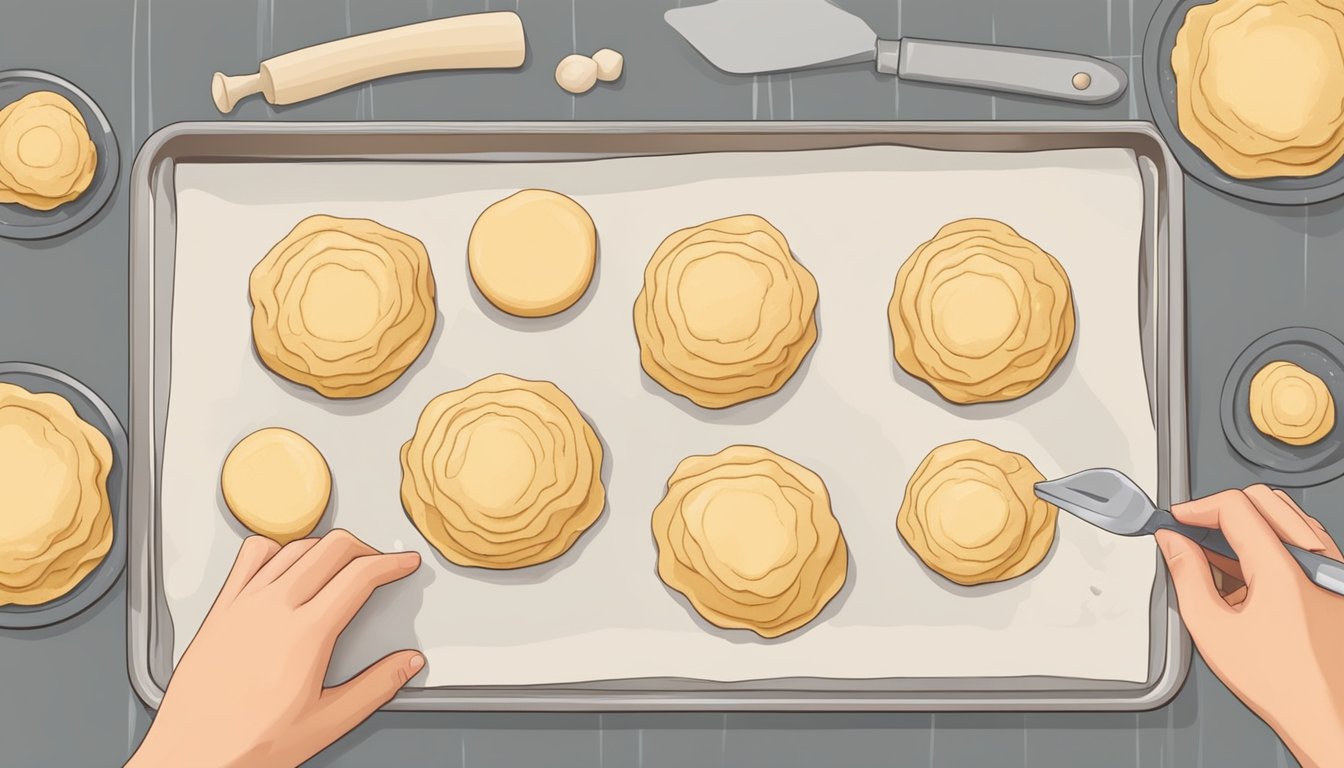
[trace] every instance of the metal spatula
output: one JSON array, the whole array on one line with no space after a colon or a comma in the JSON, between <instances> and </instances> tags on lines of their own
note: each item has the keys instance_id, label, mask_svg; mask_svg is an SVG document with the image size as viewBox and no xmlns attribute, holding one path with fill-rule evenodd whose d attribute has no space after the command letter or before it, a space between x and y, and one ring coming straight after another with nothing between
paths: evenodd
<instances>
[{"instance_id":1,"label":"metal spatula","mask_svg":"<svg viewBox=\"0 0 1344 768\"><path fill-rule=\"evenodd\" d=\"M1216 530L1185 525L1177 521L1168 510L1159 509L1143 490L1124 474L1112 469L1089 469L1061 479L1035 484L1035 492L1038 497L1063 509L1091 524L1118 535L1133 536L1152 534L1161 529L1173 530L1191 539L1204 548L1233 559L1238 557L1222 534ZM1344 595L1344 563L1323 556L1285 543L1286 548L1314 583L1334 593Z\"/></svg>"},{"instance_id":2,"label":"metal spatula","mask_svg":"<svg viewBox=\"0 0 1344 768\"><path fill-rule=\"evenodd\" d=\"M1127 85L1126 73L1113 63L1087 56L1022 48L916 39L883 40L861 19L833 5L827 0L717 0L706 4L668 10L664 18L715 67L731 74L759 74L876 61L877 71L908 80L1008 92L1082 103L1105 103L1120 97Z\"/></svg>"}]
</instances>

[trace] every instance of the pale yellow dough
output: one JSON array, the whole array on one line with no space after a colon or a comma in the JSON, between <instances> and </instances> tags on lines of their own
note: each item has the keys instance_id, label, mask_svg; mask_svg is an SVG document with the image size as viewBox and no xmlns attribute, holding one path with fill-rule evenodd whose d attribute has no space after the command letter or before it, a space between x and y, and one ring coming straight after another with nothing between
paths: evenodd
<instances>
[{"instance_id":1,"label":"pale yellow dough","mask_svg":"<svg viewBox=\"0 0 1344 768\"><path fill-rule=\"evenodd\" d=\"M1331 432L1335 424L1335 406L1331 393L1322 379L1297 365L1284 361L1274 361L1261 368L1251 380L1249 396L1249 409L1254 424L1261 433L1291 445L1302 446L1314 444Z\"/></svg>"},{"instance_id":2,"label":"pale yellow dough","mask_svg":"<svg viewBox=\"0 0 1344 768\"><path fill-rule=\"evenodd\" d=\"M775 393L794 375L817 339L816 308L819 294L815 279L796 259L782 233L758 215L739 215L680 230L666 237L645 268L644 285L634 305L634 321L643 368L650 377L671 392L707 408L723 408Z\"/></svg>"},{"instance_id":3,"label":"pale yellow dough","mask_svg":"<svg viewBox=\"0 0 1344 768\"><path fill-rule=\"evenodd\" d=\"M33 393L15 385L0 383L0 605L39 605L67 594L105 558L113 541L113 521L107 481L113 462L112 448L102 433L79 417L66 399L51 393Z\"/></svg>"},{"instance_id":4,"label":"pale yellow dough","mask_svg":"<svg viewBox=\"0 0 1344 768\"><path fill-rule=\"evenodd\" d=\"M542 317L558 313L572 306L587 290L595 270L597 250L596 230L592 219L582 206L567 196L549 190L527 189L490 205L478 218L470 234L468 245L468 263L473 280L484 296L501 311L524 317Z\"/></svg>"},{"instance_id":5,"label":"pale yellow dough","mask_svg":"<svg viewBox=\"0 0 1344 768\"><path fill-rule=\"evenodd\" d=\"M1035 497L1034 484L1045 479L1027 458L976 440L964 440L935 448L916 469L909 482L896 520L898 531L916 555L932 570L961 585L975 585L1006 580L1025 574L1040 564L1054 541L1057 508Z\"/></svg>"},{"instance_id":6,"label":"pale yellow dough","mask_svg":"<svg viewBox=\"0 0 1344 768\"><path fill-rule=\"evenodd\" d=\"M605 505L605 490L601 478L603 450L594 430L567 396L552 383L519 379L505 374L495 374L464 388L438 395L424 408L412 437L401 449L402 480L401 497L406 513L424 537L448 560L458 565L497 569L521 568L549 561L565 553L599 517Z\"/></svg>"},{"instance_id":7,"label":"pale yellow dough","mask_svg":"<svg viewBox=\"0 0 1344 768\"><path fill-rule=\"evenodd\" d=\"M418 239L370 220L314 215L303 220L258 263L249 277L253 339L260 360L278 375L311 388L328 398L358 398L381 391L403 374L425 348L435 325L435 284L427 251Z\"/></svg>"},{"instance_id":8,"label":"pale yellow dough","mask_svg":"<svg viewBox=\"0 0 1344 768\"><path fill-rule=\"evenodd\" d=\"M1177 36L1171 59L1175 80L1180 131L1225 173L1236 178L1297 177L1317 175L1334 166L1344 154L1344 6L1329 0L1220 0L1191 7Z\"/></svg>"},{"instance_id":9,"label":"pale yellow dough","mask_svg":"<svg viewBox=\"0 0 1344 768\"><path fill-rule=\"evenodd\" d=\"M96 170L97 152L80 111L66 98L55 92L36 91L0 109L0 203L14 203L36 210L50 210L77 198L89 188Z\"/></svg>"},{"instance_id":10,"label":"pale yellow dough","mask_svg":"<svg viewBox=\"0 0 1344 768\"><path fill-rule=\"evenodd\" d=\"M899 269L888 312L895 359L906 372L929 383L942 397L958 405L1009 400L1027 394L1046 380L1066 355L1074 335L1075 317L1069 278L1055 258L1002 222L990 219L962 219L942 227L932 239L920 245Z\"/></svg>"},{"instance_id":11,"label":"pale yellow dough","mask_svg":"<svg viewBox=\"0 0 1344 768\"><path fill-rule=\"evenodd\" d=\"M692 456L681 461L668 481L666 495L652 513L652 529L658 549L658 574L669 587L683 594L701 616L718 627L748 629L767 639L780 636L810 623L843 586L847 575L848 550L824 484L815 472L759 446L733 445L712 456Z\"/></svg>"},{"instance_id":12,"label":"pale yellow dough","mask_svg":"<svg viewBox=\"0 0 1344 768\"><path fill-rule=\"evenodd\" d=\"M306 536L313 531L327 508L332 486L330 470L322 454L304 437L285 428L267 428L252 433L236 444L225 460L221 473L221 489L227 505L236 518L251 531L284 544Z\"/></svg>"}]
</instances>

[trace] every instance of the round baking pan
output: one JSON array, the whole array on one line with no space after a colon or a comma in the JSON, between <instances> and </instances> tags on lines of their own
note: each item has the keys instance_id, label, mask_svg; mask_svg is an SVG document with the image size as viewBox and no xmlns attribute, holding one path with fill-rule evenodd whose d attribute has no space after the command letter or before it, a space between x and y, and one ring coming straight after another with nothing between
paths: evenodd
<instances>
[{"instance_id":1,"label":"round baking pan","mask_svg":"<svg viewBox=\"0 0 1344 768\"><path fill-rule=\"evenodd\" d=\"M22 387L32 392L54 393L67 399L81 418L99 430L109 440L114 458L107 482L113 522L113 542L105 558L68 593L47 603L31 606L9 605L0 607L0 628L25 629L46 626L72 618L97 602L116 581L124 569L126 558L126 523L128 443L126 433L110 408L94 393L78 381L57 370L38 365L19 362L0 363L0 381Z\"/></svg>"},{"instance_id":2,"label":"round baking pan","mask_svg":"<svg viewBox=\"0 0 1344 768\"><path fill-rule=\"evenodd\" d=\"M1334 198L1344 193L1344 163L1338 163L1325 172L1309 177L1273 177L1261 179L1238 179L1224 173L1180 132L1177 121L1176 82L1171 63L1171 56L1177 34L1184 23L1187 12L1194 6L1208 4L1213 0L1162 0L1148 28L1143 45L1143 87L1155 123L1181 167L1203 184L1233 196L1257 202L1285 205L1309 204Z\"/></svg>"},{"instance_id":3,"label":"round baking pan","mask_svg":"<svg viewBox=\"0 0 1344 768\"><path fill-rule=\"evenodd\" d=\"M1272 485L1299 487L1319 485L1344 475L1344 429L1338 425L1319 441L1311 445L1295 446L1279 441L1260 432L1252 421L1249 406L1250 383L1257 372L1268 363L1281 360L1295 364L1323 380L1336 404L1336 413L1344 403L1344 342L1325 332L1314 328L1296 327L1277 330L1257 339L1237 359L1226 378L1221 401L1221 418L1223 430L1230 444L1246 460L1258 466L1260 479Z\"/></svg>"},{"instance_id":4,"label":"round baking pan","mask_svg":"<svg viewBox=\"0 0 1344 768\"><path fill-rule=\"evenodd\" d=\"M55 237L76 229L92 218L109 200L117 184L119 173L118 146L109 121L92 99L73 84L52 74L34 70L11 70L0 72L0 109L35 91L51 91L65 96L80 111L97 152L97 166L89 188L76 199L48 211L34 210L15 203L0 203L0 237L31 240Z\"/></svg>"}]
</instances>

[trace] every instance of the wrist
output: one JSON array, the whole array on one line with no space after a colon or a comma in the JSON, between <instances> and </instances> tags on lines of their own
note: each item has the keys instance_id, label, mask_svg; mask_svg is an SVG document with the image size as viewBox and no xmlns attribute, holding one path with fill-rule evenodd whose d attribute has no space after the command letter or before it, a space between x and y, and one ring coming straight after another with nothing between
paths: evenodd
<instances>
[{"instance_id":1,"label":"wrist","mask_svg":"<svg viewBox=\"0 0 1344 768\"><path fill-rule=\"evenodd\" d=\"M1322 717L1320 723L1314 723L1313 728L1304 732L1281 731L1285 745L1303 768L1331 768L1338 764L1339 757L1344 754L1344 718Z\"/></svg>"}]
</instances>

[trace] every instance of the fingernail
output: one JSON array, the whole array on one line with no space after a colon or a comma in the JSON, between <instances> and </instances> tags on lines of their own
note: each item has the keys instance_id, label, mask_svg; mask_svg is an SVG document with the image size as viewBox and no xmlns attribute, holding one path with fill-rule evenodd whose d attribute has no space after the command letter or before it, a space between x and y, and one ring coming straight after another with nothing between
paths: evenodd
<instances>
[{"instance_id":1,"label":"fingernail","mask_svg":"<svg viewBox=\"0 0 1344 768\"><path fill-rule=\"evenodd\" d=\"M418 653L410 658L409 665L412 671L418 671L424 666L425 660L423 656Z\"/></svg>"}]
</instances>

